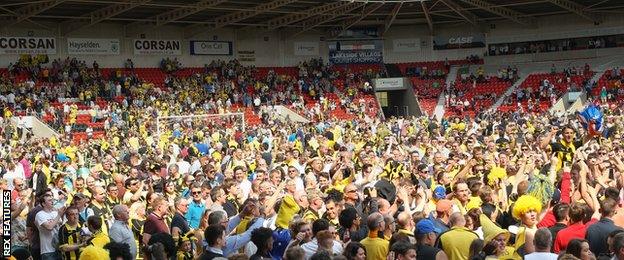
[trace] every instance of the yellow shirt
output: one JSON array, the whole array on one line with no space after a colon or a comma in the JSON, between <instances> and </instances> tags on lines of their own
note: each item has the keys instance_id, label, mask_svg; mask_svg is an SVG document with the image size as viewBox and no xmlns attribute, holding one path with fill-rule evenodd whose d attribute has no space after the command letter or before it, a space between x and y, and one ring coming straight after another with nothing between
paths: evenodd
<instances>
[{"instance_id":1,"label":"yellow shirt","mask_svg":"<svg viewBox=\"0 0 624 260\"><path fill-rule=\"evenodd\" d=\"M365 247L366 251L366 260L375 260L386 259L389 251L389 241L382 238L377 237L376 234L370 234L369 232L369 236L361 240L360 243Z\"/></svg>"},{"instance_id":2,"label":"yellow shirt","mask_svg":"<svg viewBox=\"0 0 624 260\"><path fill-rule=\"evenodd\" d=\"M100 233L95 234L94 238L91 240L91 244L97 247L103 248L106 244L108 244L110 241L109 237L103 232L98 232Z\"/></svg>"},{"instance_id":3,"label":"yellow shirt","mask_svg":"<svg viewBox=\"0 0 624 260\"><path fill-rule=\"evenodd\" d=\"M109 259L109 256L108 251L100 247L99 247L92 245L88 246L82 251L80 255L80 259L87 260L96 260Z\"/></svg>"},{"instance_id":4,"label":"yellow shirt","mask_svg":"<svg viewBox=\"0 0 624 260\"><path fill-rule=\"evenodd\" d=\"M447 255L449 260L464 260L468 259L470 247L472 241L479 238L477 234L470 230L464 227L454 227L449 230L441 234L439 238L440 244L443 250Z\"/></svg>"}]
</instances>

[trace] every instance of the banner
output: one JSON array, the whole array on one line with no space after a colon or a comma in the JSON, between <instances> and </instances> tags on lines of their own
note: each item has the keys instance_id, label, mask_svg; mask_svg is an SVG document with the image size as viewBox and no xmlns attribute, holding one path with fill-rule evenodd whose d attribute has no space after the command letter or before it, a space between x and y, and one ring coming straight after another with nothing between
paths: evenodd
<instances>
[{"instance_id":1,"label":"banner","mask_svg":"<svg viewBox=\"0 0 624 260\"><path fill-rule=\"evenodd\" d=\"M191 55L233 55L232 48L232 42L222 41L190 41L190 51Z\"/></svg>"},{"instance_id":2,"label":"banner","mask_svg":"<svg viewBox=\"0 0 624 260\"><path fill-rule=\"evenodd\" d=\"M339 41L329 42L329 61L335 64L360 63L383 63L383 42L380 40L368 40L366 41Z\"/></svg>"},{"instance_id":3,"label":"banner","mask_svg":"<svg viewBox=\"0 0 624 260\"><path fill-rule=\"evenodd\" d=\"M404 83L404 79L400 77L395 77L397 78L378 78L374 80L375 86L375 90L377 91L398 90L402 90L406 88Z\"/></svg>"},{"instance_id":4,"label":"banner","mask_svg":"<svg viewBox=\"0 0 624 260\"><path fill-rule=\"evenodd\" d=\"M382 52L380 51L330 51L329 55L329 59L331 63L338 64L361 63L380 63L383 61Z\"/></svg>"},{"instance_id":5,"label":"banner","mask_svg":"<svg viewBox=\"0 0 624 260\"><path fill-rule=\"evenodd\" d=\"M0 37L0 54L56 54L56 42L55 38L43 37Z\"/></svg>"},{"instance_id":6,"label":"banner","mask_svg":"<svg viewBox=\"0 0 624 260\"><path fill-rule=\"evenodd\" d=\"M466 35L444 36L435 36L433 40L434 47L433 45L434 50L454 49L469 48L482 48L486 46L485 35L482 33L478 33L473 35Z\"/></svg>"},{"instance_id":7,"label":"banner","mask_svg":"<svg viewBox=\"0 0 624 260\"><path fill-rule=\"evenodd\" d=\"M238 51L238 60L242 62L255 62L256 58L255 57L255 51L241 50L242 51Z\"/></svg>"},{"instance_id":8,"label":"banner","mask_svg":"<svg viewBox=\"0 0 624 260\"><path fill-rule=\"evenodd\" d=\"M138 39L133 40L134 55L181 55L181 44L179 40L160 40Z\"/></svg>"},{"instance_id":9,"label":"banner","mask_svg":"<svg viewBox=\"0 0 624 260\"><path fill-rule=\"evenodd\" d=\"M319 43L317 42L295 42L294 45L294 55L299 56L318 56L319 54Z\"/></svg>"},{"instance_id":10,"label":"banner","mask_svg":"<svg viewBox=\"0 0 624 260\"><path fill-rule=\"evenodd\" d=\"M87 54L100 55L120 55L120 39L100 39L78 38L67 38L68 50L68 54L73 55Z\"/></svg>"},{"instance_id":11,"label":"banner","mask_svg":"<svg viewBox=\"0 0 624 260\"><path fill-rule=\"evenodd\" d=\"M393 51L396 52L418 52L421 50L420 39L418 38L410 38L408 39L394 39L393 42Z\"/></svg>"}]
</instances>

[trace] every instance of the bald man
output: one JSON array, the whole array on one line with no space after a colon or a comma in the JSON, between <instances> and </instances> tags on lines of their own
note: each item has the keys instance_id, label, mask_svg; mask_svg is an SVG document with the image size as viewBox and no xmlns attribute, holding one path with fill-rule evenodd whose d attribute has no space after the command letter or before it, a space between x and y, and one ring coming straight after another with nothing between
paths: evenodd
<instances>
[{"instance_id":1,"label":"bald man","mask_svg":"<svg viewBox=\"0 0 624 260\"><path fill-rule=\"evenodd\" d=\"M379 213L383 214L384 215L392 215L390 203L385 199L381 198L380 198L378 200L378 207Z\"/></svg>"},{"instance_id":2,"label":"bald man","mask_svg":"<svg viewBox=\"0 0 624 260\"><path fill-rule=\"evenodd\" d=\"M416 239L414 235L415 225L414 221L410 214L407 212L401 212L397 217L396 221L398 230L398 232L404 234L408 236L410 240L410 243L414 244L416 243Z\"/></svg>"},{"instance_id":3,"label":"bald man","mask_svg":"<svg viewBox=\"0 0 624 260\"><path fill-rule=\"evenodd\" d=\"M93 190L92 198L90 207L93 211L95 216L99 216L102 220L103 225L102 226L102 230L106 235L108 230L107 230L109 226L108 221L112 220L112 213L110 207L107 206L106 202L106 198L107 194L104 188L100 186L96 186Z\"/></svg>"},{"instance_id":4,"label":"bald man","mask_svg":"<svg viewBox=\"0 0 624 260\"><path fill-rule=\"evenodd\" d=\"M131 229L128 225L129 214L129 210L127 206L122 204L120 204L113 207L112 212L115 220L111 227L109 231L109 236L112 241L119 243L126 244L129 246L131 255L133 256L132 259L136 259L137 251L137 246L135 242L134 235Z\"/></svg>"},{"instance_id":5,"label":"bald man","mask_svg":"<svg viewBox=\"0 0 624 260\"><path fill-rule=\"evenodd\" d=\"M470 248L472 241L479 238L477 234L465 227L466 221L463 215L459 212L455 212L449 216L449 223L452 227L447 231L443 232L438 239L438 247L444 251L448 256L448 258L452 260L457 259L468 259Z\"/></svg>"},{"instance_id":6,"label":"bald man","mask_svg":"<svg viewBox=\"0 0 624 260\"><path fill-rule=\"evenodd\" d=\"M385 259L388 254L389 248L389 241L382 238L378 237L379 232L383 232L385 229L385 223L383 215L377 212L376 212L369 215L367 219L367 224L369 231L369 235L365 239L361 240L361 244L365 247L367 260L372 260Z\"/></svg>"}]
</instances>

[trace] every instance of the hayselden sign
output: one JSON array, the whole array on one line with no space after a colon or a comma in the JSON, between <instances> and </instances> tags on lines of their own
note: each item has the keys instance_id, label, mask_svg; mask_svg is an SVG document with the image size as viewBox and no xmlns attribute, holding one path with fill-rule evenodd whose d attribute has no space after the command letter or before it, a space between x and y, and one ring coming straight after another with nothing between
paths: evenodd
<instances>
[{"instance_id":1,"label":"hayselden sign","mask_svg":"<svg viewBox=\"0 0 624 260\"><path fill-rule=\"evenodd\" d=\"M98 55L116 55L120 54L120 39L101 39L79 38L67 38L68 50L68 54L73 55L83 55L87 54Z\"/></svg>"},{"instance_id":2,"label":"hayselden sign","mask_svg":"<svg viewBox=\"0 0 624 260\"><path fill-rule=\"evenodd\" d=\"M472 35L464 35L442 36L435 36L433 42L434 40L434 50L450 49L471 48L480 48L485 47L485 35L481 33L479 33Z\"/></svg>"},{"instance_id":3,"label":"hayselden sign","mask_svg":"<svg viewBox=\"0 0 624 260\"><path fill-rule=\"evenodd\" d=\"M56 54L56 48L57 44L55 38L41 37L0 37L0 54Z\"/></svg>"},{"instance_id":4,"label":"hayselden sign","mask_svg":"<svg viewBox=\"0 0 624 260\"><path fill-rule=\"evenodd\" d=\"M190 41L190 49L191 55L233 55L232 46L232 42L222 41Z\"/></svg>"},{"instance_id":5,"label":"hayselden sign","mask_svg":"<svg viewBox=\"0 0 624 260\"><path fill-rule=\"evenodd\" d=\"M319 54L319 43L317 42L295 42L294 45L294 54L297 56L318 56Z\"/></svg>"},{"instance_id":6,"label":"hayselden sign","mask_svg":"<svg viewBox=\"0 0 624 260\"><path fill-rule=\"evenodd\" d=\"M133 42L134 55L181 55L181 44L179 40L164 40L142 39L134 39Z\"/></svg>"},{"instance_id":7,"label":"hayselden sign","mask_svg":"<svg viewBox=\"0 0 624 260\"><path fill-rule=\"evenodd\" d=\"M421 49L420 39L418 38L409 38L407 39L394 39L393 42L393 51L396 52L419 52Z\"/></svg>"}]
</instances>

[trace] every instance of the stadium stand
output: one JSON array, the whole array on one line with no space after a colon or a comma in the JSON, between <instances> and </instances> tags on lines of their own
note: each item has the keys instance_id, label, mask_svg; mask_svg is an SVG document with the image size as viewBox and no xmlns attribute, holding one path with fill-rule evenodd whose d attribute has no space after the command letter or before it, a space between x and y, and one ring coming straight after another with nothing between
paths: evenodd
<instances>
[{"instance_id":1,"label":"stadium stand","mask_svg":"<svg viewBox=\"0 0 624 260\"><path fill-rule=\"evenodd\" d=\"M483 260L488 259L624 259L624 60L624 23L620 1L560 0L539 1L425 0L203 0L197 1L163 0L112 1L108 0L1 1L0 7L0 188L2 192L4 257L17 260L198 259L348 260L419 259Z\"/></svg>"}]
</instances>

